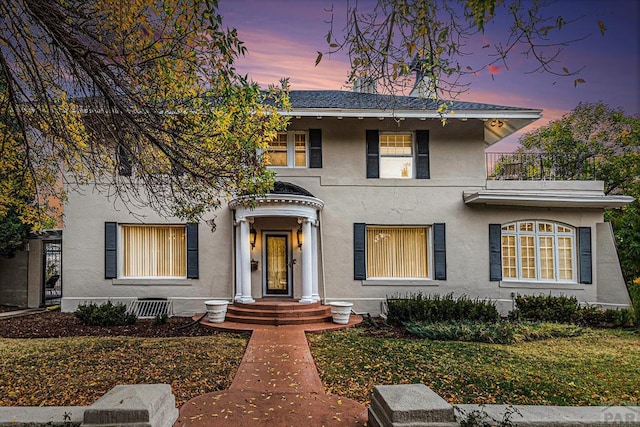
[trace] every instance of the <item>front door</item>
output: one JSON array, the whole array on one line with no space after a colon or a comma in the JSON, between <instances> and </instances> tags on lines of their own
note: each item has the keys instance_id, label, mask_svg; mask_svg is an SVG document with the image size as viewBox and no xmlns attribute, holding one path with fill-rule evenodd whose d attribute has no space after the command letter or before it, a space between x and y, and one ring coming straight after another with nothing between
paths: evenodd
<instances>
[{"instance_id":1,"label":"front door","mask_svg":"<svg viewBox=\"0 0 640 427\"><path fill-rule=\"evenodd\" d=\"M282 295L287 296L291 295L289 259L289 238L288 234L265 233L265 283L264 295Z\"/></svg>"}]
</instances>

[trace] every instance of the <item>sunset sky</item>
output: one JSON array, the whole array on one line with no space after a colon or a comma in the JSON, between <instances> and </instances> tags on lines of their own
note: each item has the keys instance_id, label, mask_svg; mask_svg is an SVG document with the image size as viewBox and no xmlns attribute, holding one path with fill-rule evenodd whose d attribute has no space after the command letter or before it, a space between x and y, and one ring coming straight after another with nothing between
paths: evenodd
<instances>
[{"instance_id":1,"label":"sunset sky","mask_svg":"<svg viewBox=\"0 0 640 427\"><path fill-rule=\"evenodd\" d=\"M544 117L517 134L494 145L490 151L510 151L517 143L517 139L522 133L557 119L580 103L602 101L613 107L621 107L628 115L640 115L640 0L558 0L548 14L560 14L566 19L581 18L576 22L564 27L555 41L568 40L591 34L588 38L565 47L561 64L570 70L585 67L579 76L586 81L574 88L574 77L564 78L540 73L526 74L536 65L518 52L510 58L509 68L495 67L469 79L471 89L459 98L461 100L542 109ZM245 42L249 54L238 62L239 71L262 85L277 83L282 77L289 77L291 89L344 89L349 66L347 58L342 55L325 56L319 66L314 67L317 51L327 51L326 38L332 9L337 23L344 23L347 0L220 0L220 7L224 25L237 28L240 39ZM488 25L484 34L472 42L481 53L480 46L504 39L506 21L497 20ZM360 9L374 4L374 0L358 0ZM606 30L603 37L598 27L598 20L605 22ZM478 53L469 61L480 61ZM335 28L339 31L343 26L339 24Z\"/></svg>"}]
</instances>

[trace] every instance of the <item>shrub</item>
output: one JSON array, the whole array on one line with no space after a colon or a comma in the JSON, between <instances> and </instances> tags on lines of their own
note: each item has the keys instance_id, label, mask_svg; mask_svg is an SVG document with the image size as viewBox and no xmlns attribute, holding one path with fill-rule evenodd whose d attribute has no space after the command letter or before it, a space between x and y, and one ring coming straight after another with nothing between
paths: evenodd
<instances>
[{"instance_id":1,"label":"shrub","mask_svg":"<svg viewBox=\"0 0 640 427\"><path fill-rule=\"evenodd\" d=\"M635 314L633 310L629 309L611 309L603 310L597 307L587 307L580 310L580 324L591 327L606 328L613 328L632 327L635 323Z\"/></svg>"},{"instance_id":2,"label":"shrub","mask_svg":"<svg viewBox=\"0 0 640 427\"><path fill-rule=\"evenodd\" d=\"M480 409L471 411L467 413L458 407L454 407L456 415L456 419L458 420L460 427L512 427L518 425L511 420L514 414L522 417L522 415L518 410L518 409L511 406L507 407L503 415L502 419L499 420L487 414L487 413L481 405Z\"/></svg>"},{"instance_id":3,"label":"shrub","mask_svg":"<svg viewBox=\"0 0 640 427\"><path fill-rule=\"evenodd\" d=\"M580 320L580 307L575 297L543 295L516 296L516 309L509 314L509 320L523 320L539 322L575 323Z\"/></svg>"},{"instance_id":4,"label":"shrub","mask_svg":"<svg viewBox=\"0 0 640 427\"><path fill-rule=\"evenodd\" d=\"M387 319L389 323L401 325L406 322L414 321L421 322L438 322L458 320L464 320L484 322L495 322L499 320L500 316L494 303L488 300L472 299L465 296L454 298L452 293L442 296L437 294L425 296L421 293L408 295L404 298L395 297L387 298Z\"/></svg>"},{"instance_id":5,"label":"shrub","mask_svg":"<svg viewBox=\"0 0 640 427\"><path fill-rule=\"evenodd\" d=\"M450 341L481 342L499 344L512 344L521 342L534 341L552 338L577 336L582 334L583 329L577 326L548 323L519 323L505 322L487 323L464 321L460 322L440 322L436 323L416 322L410 322L405 325L406 330L420 338L433 340Z\"/></svg>"},{"instance_id":6,"label":"shrub","mask_svg":"<svg viewBox=\"0 0 640 427\"><path fill-rule=\"evenodd\" d=\"M154 323L155 325L166 324L168 320L168 315L165 313L161 313L163 314L157 314L154 318Z\"/></svg>"},{"instance_id":7,"label":"shrub","mask_svg":"<svg viewBox=\"0 0 640 427\"><path fill-rule=\"evenodd\" d=\"M610 309L604 310L596 306L580 307L575 297L543 295L536 296L517 296L516 301L516 309L509 314L509 319L513 321L522 321L520 320L539 322L574 323L590 327L609 328L630 327L635 324L636 318L633 310L627 309Z\"/></svg>"},{"instance_id":8,"label":"shrub","mask_svg":"<svg viewBox=\"0 0 640 427\"><path fill-rule=\"evenodd\" d=\"M107 303L99 305L92 303L79 305L74 314L80 321L89 326L118 326L134 324L136 320L135 314L128 312L126 307L123 303L114 304L109 301Z\"/></svg>"},{"instance_id":9,"label":"shrub","mask_svg":"<svg viewBox=\"0 0 640 427\"><path fill-rule=\"evenodd\" d=\"M640 278L638 278L629 284L628 288L633 308L635 313L637 322L636 324L640 327Z\"/></svg>"}]
</instances>

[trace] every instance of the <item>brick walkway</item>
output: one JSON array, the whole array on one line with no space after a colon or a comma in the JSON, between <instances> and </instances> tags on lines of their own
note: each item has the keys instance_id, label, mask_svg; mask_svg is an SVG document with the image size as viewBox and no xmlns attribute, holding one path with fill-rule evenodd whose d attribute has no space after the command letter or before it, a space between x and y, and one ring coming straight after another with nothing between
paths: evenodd
<instances>
[{"instance_id":1,"label":"brick walkway","mask_svg":"<svg viewBox=\"0 0 640 427\"><path fill-rule=\"evenodd\" d=\"M230 388L226 391L210 393L194 398L183 405L174 427L199 426L231 426L235 427L256 426L308 426L365 426L367 419L366 407L354 401L325 393L305 336L305 330L336 329L336 324L327 323L326 325L276 326L255 326L243 359ZM353 319L351 323L355 323L359 319Z\"/></svg>"}]
</instances>

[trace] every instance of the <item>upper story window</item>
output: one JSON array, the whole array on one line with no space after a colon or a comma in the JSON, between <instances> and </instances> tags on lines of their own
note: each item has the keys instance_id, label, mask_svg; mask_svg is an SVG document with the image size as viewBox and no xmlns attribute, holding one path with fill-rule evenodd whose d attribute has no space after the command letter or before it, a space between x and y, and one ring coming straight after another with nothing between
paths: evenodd
<instances>
[{"instance_id":1,"label":"upper story window","mask_svg":"<svg viewBox=\"0 0 640 427\"><path fill-rule=\"evenodd\" d=\"M404 178L406 179L414 177L414 158L412 134L408 133L380 133L380 178Z\"/></svg>"},{"instance_id":2,"label":"upper story window","mask_svg":"<svg viewBox=\"0 0 640 427\"><path fill-rule=\"evenodd\" d=\"M288 165L287 156L288 147L287 134L285 133L279 133L274 140L267 142L267 152L265 156L268 165L273 166L282 166L286 167Z\"/></svg>"},{"instance_id":3,"label":"upper story window","mask_svg":"<svg viewBox=\"0 0 640 427\"><path fill-rule=\"evenodd\" d=\"M161 277L184 278L187 274L187 252L185 226L127 225L121 225L122 245L122 258L121 277Z\"/></svg>"},{"instance_id":4,"label":"upper story window","mask_svg":"<svg viewBox=\"0 0 640 427\"><path fill-rule=\"evenodd\" d=\"M575 229L565 225L552 222L538 221L519 221L503 225L501 229L502 273L503 279L548 282L576 282L576 272Z\"/></svg>"},{"instance_id":5,"label":"upper story window","mask_svg":"<svg viewBox=\"0 0 640 427\"><path fill-rule=\"evenodd\" d=\"M267 150L264 156L268 166L278 167L303 168L308 166L308 156L309 150L307 132L292 131L284 133L278 133L275 139L267 143Z\"/></svg>"},{"instance_id":6,"label":"upper story window","mask_svg":"<svg viewBox=\"0 0 640 427\"><path fill-rule=\"evenodd\" d=\"M425 129L419 129L413 132L382 132L372 129L366 131L366 178L425 179L430 179L429 152L429 131Z\"/></svg>"}]
</instances>

